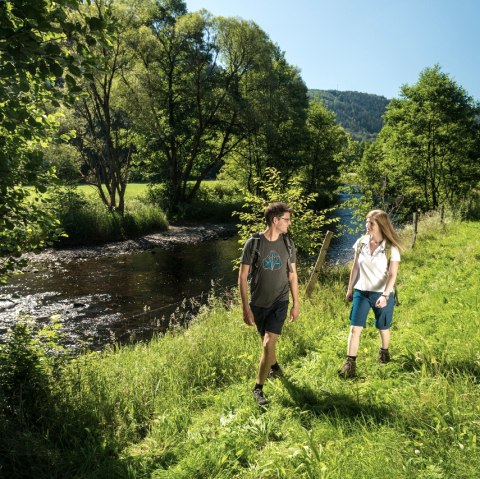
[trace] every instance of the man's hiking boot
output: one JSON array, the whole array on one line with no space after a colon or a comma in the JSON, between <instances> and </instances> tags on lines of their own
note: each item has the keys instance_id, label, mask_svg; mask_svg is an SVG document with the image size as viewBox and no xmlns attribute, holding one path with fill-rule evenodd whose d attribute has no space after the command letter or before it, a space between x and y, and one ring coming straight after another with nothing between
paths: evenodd
<instances>
[{"instance_id":1,"label":"man's hiking boot","mask_svg":"<svg viewBox=\"0 0 480 479\"><path fill-rule=\"evenodd\" d=\"M255 388L253 391L253 396L256 401L258 405L264 405L268 404L268 400L265 397L262 389Z\"/></svg>"},{"instance_id":2,"label":"man's hiking boot","mask_svg":"<svg viewBox=\"0 0 480 479\"><path fill-rule=\"evenodd\" d=\"M378 363L381 364L387 364L389 361L390 363L390 355L388 349L384 349L380 348L379 350L378 359Z\"/></svg>"},{"instance_id":3,"label":"man's hiking boot","mask_svg":"<svg viewBox=\"0 0 480 479\"><path fill-rule=\"evenodd\" d=\"M355 377L356 373L356 362L351 358L347 358L343 365L342 366L338 371L339 376L343 377L344 378L351 378Z\"/></svg>"},{"instance_id":4,"label":"man's hiking boot","mask_svg":"<svg viewBox=\"0 0 480 479\"><path fill-rule=\"evenodd\" d=\"M272 380L275 379L283 377L284 375L283 371L279 365L278 364L275 368L271 367L269 373L268 378Z\"/></svg>"}]
</instances>

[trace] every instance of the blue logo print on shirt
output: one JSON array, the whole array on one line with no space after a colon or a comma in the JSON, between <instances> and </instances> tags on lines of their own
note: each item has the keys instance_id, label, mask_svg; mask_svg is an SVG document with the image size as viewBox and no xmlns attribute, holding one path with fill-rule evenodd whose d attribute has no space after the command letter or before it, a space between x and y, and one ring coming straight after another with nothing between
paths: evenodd
<instances>
[{"instance_id":1,"label":"blue logo print on shirt","mask_svg":"<svg viewBox=\"0 0 480 479\"><path fill-rule=\"evenodd\" d=\"M276 251L271 251L263 261L263 268L266 270L271 270L271 271L280 269L282 265L280 256L279 255Z\"/></svg>"}]
</instances>

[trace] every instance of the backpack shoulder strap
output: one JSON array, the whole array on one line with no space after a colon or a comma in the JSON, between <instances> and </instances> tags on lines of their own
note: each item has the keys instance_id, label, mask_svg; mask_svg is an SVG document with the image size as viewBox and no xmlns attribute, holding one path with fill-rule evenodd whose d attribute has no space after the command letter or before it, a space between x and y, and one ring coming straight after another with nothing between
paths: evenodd
<instances>
[{"instance_id":1,"label":"backpack shoulder strap","mask_svg":"<svg viewBox=\"0 0 480 479\"><path fill-rule=\"evenodd\" d=\"M368 235L366 234L361 236L357 244L356 251L357 256L359 255L362 248L363 242L363 241Z\"/></svg>"},{"instance_id":2,"label":"backpack shoulder strap","mask_svg":"<svg viewBox=\"0 0 480 479\"><path fill-rule=\"evenodd\" d=\"M249 272L248 277L248 281L256 283L256 272L258 268L258 261L260 253L259 250L260 239L261 237L260 233L254 233L251 237L252 242L251 243L251 254L250 256L251 260Z\"/></svg>"},{"instance_id":3,"label":"backpack shoulder strap","mask_svg":"<svg viewBox=\"0 0 480 479\"><path fill-rule=\"evenodd\" d=\"M390 264L391 254L392 244L387 239L385 247L385 253L387 258L387 262L388 266Z\"/></svg>"},{"instance_id":4,"label":"backpack shoulder strap","mask_svg":"<svg viewBox=\"0 0 480 479\"><path fill-rule=\"evenodd\" d=\"M283 240L285 244L288 253L287 266L287 272L292 272L291 259L293 251L293 247L291 239L288 233L282 233Z\"/></svg>"}]
</instances>

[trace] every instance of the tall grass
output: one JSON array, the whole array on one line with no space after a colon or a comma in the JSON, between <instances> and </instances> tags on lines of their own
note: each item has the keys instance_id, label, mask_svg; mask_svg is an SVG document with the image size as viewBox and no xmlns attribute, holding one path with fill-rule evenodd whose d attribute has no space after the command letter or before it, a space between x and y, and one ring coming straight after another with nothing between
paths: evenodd
<instances>
[{"instance_id":1,"label":"tall grass","mask_svg":"<svg viewBox=\"0 0 480 479\"><path fill-rule=\"evenodd\" d=\"M311 300L303 304L298 322L286 326L279 344L278 356L287 377L266 384L265 390L271 402L267 408L258 408L251 396L260 349L256 332L242 323L240 307L235 300L227 306L214 298L187 330L172 331L148 344L137 344L97 354L84 355L55 370L55 381L48 381L49 397L41 388L44 405L36 416L18 424L13 410L1 417L7 422L0 444L0 457L10 453L2 471L26 478L33 469L36 477L135 478L245 478L477 478L480 465L477 441L480 431L479 279L480 223L451 223L442 228L434 218L420 224L416 248L404 255L400 270L401 306L396 308L391 347L393 361L387 365L377 365L378 335L372 326L364 330L358 361L359 377L355 380L341 380L336 372L344 356L348 331L348 306L343 300L349 270L345 267L327 270Z\"/></svg>"},{"instance_id":2,"label":"tall grass","mask_svg":"<svg viewBox=\"0 0 480 479\"><path fill-rule=\"evenodd\" d=\"M55 200L58 205L60 223L67 236L61 239L60 245L84 245L99 244L133 238L150 233L164 230L168 228L168 221L164 212L156 206L148 203L144 197L127 196L124 215L109 211L92 193L88 194L81 190L62 190L55 193Z\"/></svg>"}]
</instances>

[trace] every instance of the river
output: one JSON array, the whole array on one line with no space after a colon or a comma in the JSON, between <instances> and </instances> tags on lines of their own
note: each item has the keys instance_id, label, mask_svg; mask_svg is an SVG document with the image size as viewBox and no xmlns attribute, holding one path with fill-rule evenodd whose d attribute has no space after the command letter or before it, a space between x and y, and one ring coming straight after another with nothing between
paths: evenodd
<instances>
[{"instance_id":1,"label":"river","mask_svg":"<svg viewBox=\"0 0 480 479\"><path fill-rule=\"evenodd\" d=\"M113 256L80 257L72 261L60 261L53 256L50 261L38 262L23 274L14 276L8 285L0 288L0 339L17 320L19 316L29 317L37 324L48 324L54 315L61 320L64 337L62 342L71 349L100 350L107 344L147 340L154 334L168 329L172 323L185 324L207 300L211 291L219 297L236 284L237 271L233 271L233 260L239 256L238 237L234 236L226 239L218 239L192 244L177 244L167 248L160 247L138 252ZM345 262L352 257L351 247L355 239L352 235L343 234L333 239L326 259L331 263ZM351 212L347 209L339 208L336 212L342 224L350 224Z\"/></svg>"}]
</instances>

